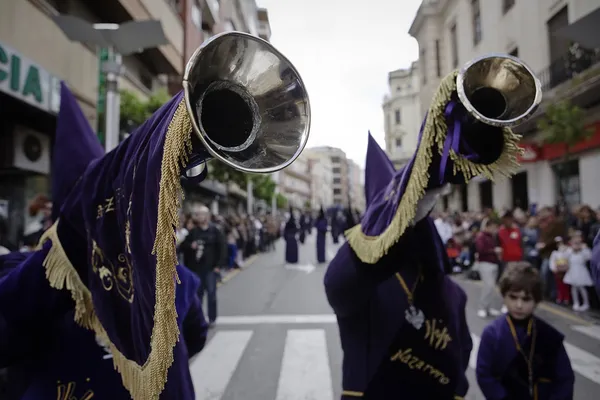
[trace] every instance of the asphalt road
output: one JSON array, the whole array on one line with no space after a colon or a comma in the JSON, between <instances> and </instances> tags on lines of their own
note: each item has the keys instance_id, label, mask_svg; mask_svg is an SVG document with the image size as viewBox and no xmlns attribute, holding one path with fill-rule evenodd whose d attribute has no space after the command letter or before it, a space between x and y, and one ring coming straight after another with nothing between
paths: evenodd
<instances>
[{"instance_id":1,"label":"asphalt road","mask_svg":"<svg viewBox=\"0 0 600 400\"><path fill-rule=\"evenodd\" d=\"M219 316L216 327L211 330L207 346L192 362L191 366L197 400L332 400L340 398L342 353L335 319L325 297L322 283L326 265L316 264L315 238L314 233L301 248L299 265L294 269L284 266L283 243L278 243L276 251L260 255L239 273L229 276L219 290ZM567 350L576 373L576 400L597 400L600 389L600 326L592 320L555 306L542 304L537 314L566 334ZM456 278L469 296L467 318L475 346L472 356L472 367L468 371L471 387L467 400L484 400L477 386L473 370L479 337L487 321L476 317L476 308L480 287L479 283ZM330 259L338 248L330 242L327 251Z\"/></svg>"}]
</instances>

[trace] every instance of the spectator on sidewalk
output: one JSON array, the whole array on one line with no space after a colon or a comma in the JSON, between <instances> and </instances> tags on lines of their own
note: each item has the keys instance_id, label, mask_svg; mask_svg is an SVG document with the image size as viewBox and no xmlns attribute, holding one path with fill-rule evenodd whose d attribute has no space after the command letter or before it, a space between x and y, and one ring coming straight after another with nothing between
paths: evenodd
<instances>
[{"instance_id":1,"label":"spectator on sidewalk","mask_svg":"<svg viewBox=\"0 0 600 400\"><path fill-rule=\"evenodd\" d=\"M567 227L563 220L557 217L554 207L545 207L540 210L538 220L540 232L539 242L537 243L536 247L539 252L540 259L542 260L541 269L541 276L544 287L544 292L547 298L556 299L557 296L554 275L550 269L550 257L553 251L557 249L556 237L567 237Z\"/></svg>"},{"instance_id":2,"label":"spectator on sidewalk","mask_svg":"<svg viewBox=\"0 0 600 400\"><path fill-rule=\"evenodd\" d=\"M501 249L497 244L496 236L500 225L496 219L490 218L482 224L482 230L478 233L475 243L480 277L483 284L477 315L481 318L487 318L490 313L497 314L495 310L491 307L495 293L496 283L498 275Z\"/></svg>"},{"instance_id":3,"label":"spectator on sidewalk","mask_svg":"<svg viewBox=\"0 0 600 400\"><path fill-rule=\"evenodd\" d=\"M589 271L587 265L591 258L591 251L585 242L581 233L576 233L571 239L568 251L569 268L563 279L565 284L570 285L574 311L587 311L590 306L589 298L587 288L594 285ZM581 296L581 303L579 298Z\"/></svg>"},{"instance_id":4,"label":"spectator on sidewalk","mask_svg":"<svg viewBox=\"0 0 600 400\"><path fill-rule=\"evenodd\" d=\"M549 267L554 275L555 284L557 296L554 300L559 304L568 305L570 302L570 288L564 281L564 276L570 267L569 260L569 247L564 242L563 237L556 237L555 240L557 248L551 254L549 262Z\"/></svg>"},{"instance_id":5,"label":"spectator on sidewalk","mask_svg":"<svg viewBox=\"0 0 600 400\"><path fill-rule=\"evenodd\" d=\"M200 277L201 283L198 294L202 303L204 298L204 293L207 293L208 317L210 326L212 326L216 320L217 316L217 284L220 277L220 267L227 265L227 243L224 236L221 232L214 224L210 223L210 211L206 206L203 205L194 207L192 215L194 226L181 244L181 248L184 255L184 262L187 267Z\"/></svg>"}]
</instances>

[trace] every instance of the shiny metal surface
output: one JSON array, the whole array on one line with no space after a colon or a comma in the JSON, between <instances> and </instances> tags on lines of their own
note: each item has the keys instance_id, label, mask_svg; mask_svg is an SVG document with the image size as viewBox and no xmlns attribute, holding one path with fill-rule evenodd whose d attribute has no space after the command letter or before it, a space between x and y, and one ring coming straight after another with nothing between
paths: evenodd
<instances>
[{"instance_id":1,"label":"shiny metal surface","mask_svg":"<svg viewBox=\"0 0 600 400\"><path fill-rule=\"evenodd\" d=\"M260 173L271 173L290 165L302 152L308 140L310 125L310 105L306 89L299 74L289 60L266 41L243 32L227 32L215 36L204 43L193 55L186 66L183 82L186 106L191 118L194 131L210 155L232 167L245 172Z\"/></svg>"},{"instance_id":2,"label":"shiny metal surface","mask_svg":"<svg viewBox=\"0 0 600 400\"><path fill-rule=\"evenodd\" d=\"M478 120L486 124L499 127L510 127L518 125L530 117L536 110L542 99L542 92L540 82L528 66L516 57L504 54L491 54L472 60L462 68L457 77L457 92L460 100L470 114Z\"/></svg>"}]
</instances>

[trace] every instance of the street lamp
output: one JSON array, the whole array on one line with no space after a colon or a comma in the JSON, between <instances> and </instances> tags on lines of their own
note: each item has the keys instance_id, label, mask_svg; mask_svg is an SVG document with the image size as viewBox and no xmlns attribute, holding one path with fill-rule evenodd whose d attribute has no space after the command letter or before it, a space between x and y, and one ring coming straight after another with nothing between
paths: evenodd
<instances>
[{"instance_id":1,"label":"street lamp","mask_svg":"<svg viewBox=\"0 0 600 400\"><path fill-rule=\"evenodd\" d=\"M106 135L105 144L106 152L110 151L118 145L119 139L120 101L118 86L119 78L123 72L122 57L153 48L169 43L161 26L161 22L157 20L131 21L121 24L104 23L92 24L80 18L70 15L57 15L52 18L55 23L71 41L92 45L98 48L106 48L109 52L108 62L103 63L101 72L106 75L106 101L105 124Z\"/></svg>"}]
</instances>

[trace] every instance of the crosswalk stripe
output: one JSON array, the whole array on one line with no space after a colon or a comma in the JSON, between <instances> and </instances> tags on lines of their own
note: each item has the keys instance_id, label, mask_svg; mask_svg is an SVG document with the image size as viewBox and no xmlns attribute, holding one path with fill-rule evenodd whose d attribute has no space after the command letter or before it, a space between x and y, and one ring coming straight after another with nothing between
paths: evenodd
<instances>
[{"instance_id":1,"label":"crosswalk stripe","mask_svg":"<svg viewBox=\"0 0 600 400\"><path fill-rule=\"evenodd\" d=\"M598 384L600 384L600 358L597 357L577 347L565 342L565 348L571 362L573 370L581 375Z\"/></svg>"},{"instance_id":2,"label":"crosswalk stripe","mask_svg":"<svg viewBox=\"0 0 600 400\"><path fill-rule=\"evenodd\" d=\"M319 323L332 324L338 322L334 314L322 314L320 315L265 315L243 316L221 316L216 320L217 325L243 325L266 324L312 324Z\"/></svg>"},{"instance_id":3,"label":"crosswalk stripe","mask_svg":"<svg viewBox=\"0 0 600 400\"><path fill-rule=\"evenodd\" d=\"M598 326L573 325L570 329L577 331L597 340L600 340L600 327Z\"/></svg>"},{"instance_id":4,"label":"crosswalk stripe","mask_svg":"<svg viewBox=\"0 0 600 400\"><path fill-rule=\"evenodd\" d=\"M236 369L240 359L248 344L253 334L253 331L218 331L203 350L190 365L190 370L196 395L196 398L204 400L220 400L232 376Z\"/></svg>"},{"instance_id":5,"label":"crosswalk stripe","mask_svg":"<svg viewBox=\"0 0 600 400\"><path fill-rule=\"evenodd\" d=\"M476 368L477 356L479 349L480 342L480 338L476 335L475 334L471 334L472 341L473 343L473 347L470 355L469 366L471 369L475 370Z\"/></svg>"},{"instance_id":6,"label":"crosswalk stripe","mask_svg":"<svg viewBox=\"0 0 600 400\"><path fill-rule=\"evenodd\" d=\"M307 330L288 330L286 339L276 400L333 400L333 391L325 333L323 329Z\"/></svg>"}]
</instances>

